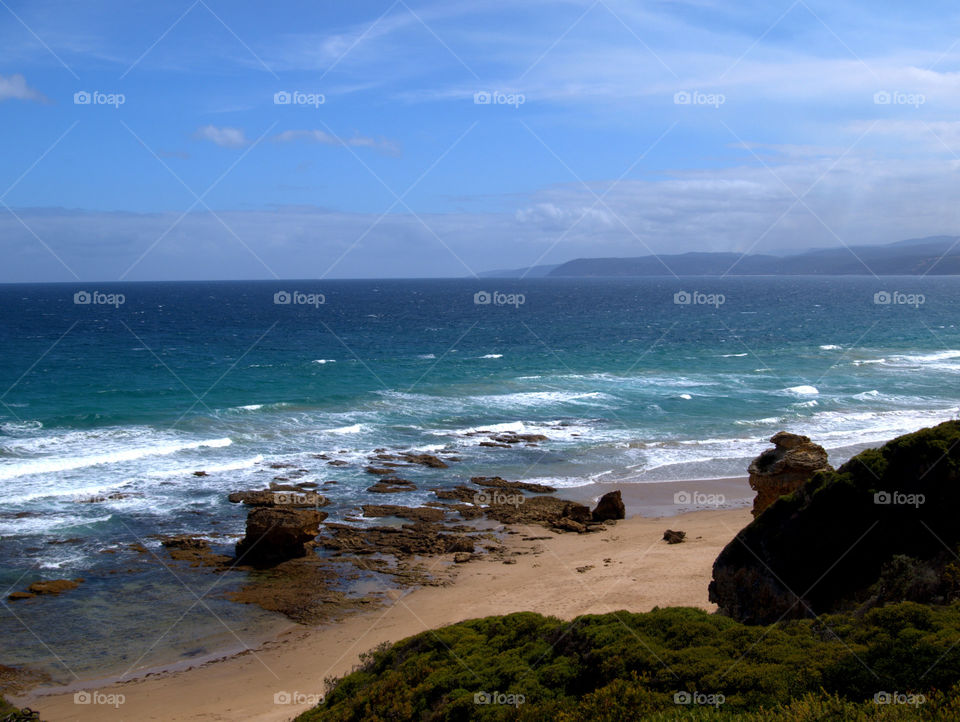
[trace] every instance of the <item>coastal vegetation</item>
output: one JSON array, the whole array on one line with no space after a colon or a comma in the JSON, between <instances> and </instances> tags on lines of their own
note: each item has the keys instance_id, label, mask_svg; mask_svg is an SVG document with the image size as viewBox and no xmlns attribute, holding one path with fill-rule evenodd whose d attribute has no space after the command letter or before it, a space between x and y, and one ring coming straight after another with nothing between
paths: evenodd
<instances>
[{"instance_id":1,"label":"coastal vegetation","mask_svg":"<svg viewBox=\"0 0 960 722\"><path fill-rule=\"evenodd\" d=\"M874 609L861 617L847 613L754 626L692 608L666 608L640 614L624 612L582 616L568 622L529 612L472 620L420 634L373 652L355 672L334 682L323 704L299 717L299 721L419 719L444 720L488 719L555 720L682 719L911 719L960 719L960 604L937 607L905 602Z\"/></svg>"}]
</instances>

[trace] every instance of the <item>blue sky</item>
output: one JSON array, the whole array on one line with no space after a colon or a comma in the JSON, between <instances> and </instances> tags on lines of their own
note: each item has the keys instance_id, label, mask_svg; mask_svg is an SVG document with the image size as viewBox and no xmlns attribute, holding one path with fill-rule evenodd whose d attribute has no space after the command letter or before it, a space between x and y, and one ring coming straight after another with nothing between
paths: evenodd
<instances>
[{"instance_id":1,"label":"blue sky","mask_svg":"<svg viewBox=\"0 0 960 722\"><path fill-rule=\"evenodd\" d=\"M854 245L958 232L957 174L960 167L960 8L948 3L717 2L702 0L631 3L614 1L273 3L221 2L2 2L0 8L0 281L143 280L159 279L450 276L584 257L707 250L777 252L814 246ZM76 93L90 93L91 103L75 103ZM274 101L283 92L294 94L287 105Z\"/></svg>"}]
</instances>

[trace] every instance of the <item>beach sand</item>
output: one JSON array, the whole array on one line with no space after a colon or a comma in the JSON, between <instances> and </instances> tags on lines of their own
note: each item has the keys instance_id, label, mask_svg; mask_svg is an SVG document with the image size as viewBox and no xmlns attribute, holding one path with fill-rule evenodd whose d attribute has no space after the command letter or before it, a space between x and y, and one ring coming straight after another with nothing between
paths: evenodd
<instances>
[{"instance_id":1,"label":"beach sand","mask_svg":"<svg viewBox=\"0 0 960 722\"><path fill-rule=\"evenodd\" d=\"M621 610L640 612L659 606L691 606L713 611L706 595L713 562L722 548L752 519L748 507L691 512L662 518L635 515L592 535L558 534L538 526L514 527L506 540L515 564L483 557L456 566L456 578L450 585L391 593L394 602L323 627L291 629L260 648L186 670L159 673L121 683L86 682L53 694L40 689L12 701L39 710L44 720L288 720L309 707L324 690L324 678L348 673L359 662L359 655L379 644L466 619L528 610L569 620L584 613L603 613ZM624 495L630 510L674 509L673 493L683 490L724 493L715 481L678 483L676 490L665 487L659 490L632 490ZM94 690L101 695L123 695L123 705L74 703L74 689ZM687 542L670 546L661 539L666 528L685 530ZM744 479L725 480L742 498L750 494ZM438 568L450 563L448 556L428 561Z\"/></svg>"}]
</instances>

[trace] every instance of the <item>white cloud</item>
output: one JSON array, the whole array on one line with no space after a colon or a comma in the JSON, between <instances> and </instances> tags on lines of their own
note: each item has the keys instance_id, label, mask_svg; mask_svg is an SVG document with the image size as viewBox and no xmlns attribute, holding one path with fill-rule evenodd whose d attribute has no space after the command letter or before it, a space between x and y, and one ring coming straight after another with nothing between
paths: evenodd
<instances>
[{"instance_id":1,"label":"white cloud","mask_svg":"<svg viewBox=\"0 0 960 722\"><path fill-rule=\"evenodd\" d=\"M340 138L322 130L313 129L311 130L291 130L285 131L275 136L274 140L282 143L297 142L302 141L334 146L344 146L369 148L390 155L398 155L400 151L399 146L394 142L384 138L375 138L367 136L355 135L348 138Z\"/></svg>"},{"instance_id":2,"label":"white cloud","mask_svg":"<svg viewBox=\"0 0 960 722\"><path fill-rule=\"evenodd\" d=\"M22 74L14 74L9 76L0 75L0 102L11 99L26 100L30 100L41 103L48 103L49 101L43 94L27 85L25 78Z\"/></svg>"},{"instance_id":3,"label":"white cloud","mask_svg":"<svg viewBox=\"0 0 960 722\"><path fill-rule=\"evenodd\" d=\"M196 139L209 141L219 146L235 148L247 145L250 141L246 138L245 133L242 129L226 127L219 127L212 125L209 125L198 128L194 135Z\"/></svg>"}]
</instances>

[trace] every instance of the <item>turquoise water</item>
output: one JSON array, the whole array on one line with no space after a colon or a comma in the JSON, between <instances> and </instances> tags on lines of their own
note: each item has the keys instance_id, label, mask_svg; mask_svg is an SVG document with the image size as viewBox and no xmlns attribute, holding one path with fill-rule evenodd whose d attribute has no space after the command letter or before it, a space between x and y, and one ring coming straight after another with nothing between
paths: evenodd
<instances>
[{"instance_id":1,"label":"turquoise water","mask_svg":"<svg viewBox=\"0 0 960 722\"><path fill-rule=\"evenodd\" d=\"M71 620L50 634L66 648L83 627L138 610L134 597L86 608L128 577L115 572L131 562L125 545L153 534L203 533L227 550L243 529L244 511L224 499L229 491L267 485L288 463L307 471L297 481L338 481L326 491L337 516L370 499L364 461L374 448L455 452L463 461L444 470L416 470L418 491L392 496L390 502L414 505L432 498L428 489L487 473L572 487L598 480L629 484L740 475L771 434L782 428L809 435L828 449L835 464L868 445L957 415L960 398L958 278L811 278L372 281L10 285L0 291L0 442L0 583L17 589L36 579L84 576L89 582L52 604ZM539 447L480 448L478 430L513 430L549 436ZM0 616L0 631L8 644L38 645L23 626L33 612L22 604L24 621ZM91 304L73 303L80 291L99 292ZM281 291L302 293L286 305L273 302ZM875 294L896 292L893 303L875 303ZM333 468L314 453L350 462ZM148 573L143 584L167 585Z\"/></svg>"}]
</instances>

